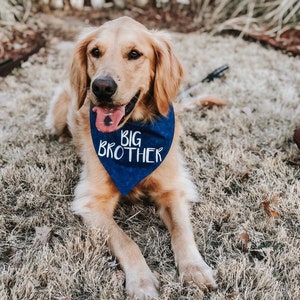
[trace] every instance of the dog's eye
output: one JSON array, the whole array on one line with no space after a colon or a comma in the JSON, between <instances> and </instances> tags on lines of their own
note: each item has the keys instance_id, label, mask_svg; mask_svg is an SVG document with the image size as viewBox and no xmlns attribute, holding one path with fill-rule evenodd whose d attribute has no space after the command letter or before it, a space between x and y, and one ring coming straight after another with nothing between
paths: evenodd
<instances>
[{"instance_id":1,"label":"dog's eye","mask_svg":"<svg viewBox=\"0 0 300 300\"><path fill-rule=\"evenodd\" d=\"M142 54L136 50L133 50L129 52L128 55L128 59L131 60L135 60L139 58Z\"/></svg>"},{"instance_id":2,"label":"dog's eye","mask_svg":"<svg viewBox=\"0 0 300 300\"><path fill-rule=\"evenodd\" d=\"M99 58L101 54L100 50L97 48L95 48L91 50L91 55L95 58Z\"/></svg>"}]
</instances>

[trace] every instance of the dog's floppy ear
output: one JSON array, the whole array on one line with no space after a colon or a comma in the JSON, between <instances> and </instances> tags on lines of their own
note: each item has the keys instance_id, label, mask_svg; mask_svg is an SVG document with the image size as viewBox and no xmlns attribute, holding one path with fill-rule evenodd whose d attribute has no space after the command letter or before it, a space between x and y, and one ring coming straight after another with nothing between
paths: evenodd
<instances>
[{"instance_id":1,"label":"dog's floppy ear","mask_svg":"<svg viewBox=\"0 0 300 300\"><path fill-rule=\"evenodd\" d=\"M87 73L87 47L90 42L94 37L96 33L96 29L90 29L89 31L82 34L76 44L73 54L70 71L70 81L72 89L75 91L77 99L77 108L79 109L83 104L85 100L88 88L90 84L90 79Z\"/></svg>"},{"instance_id":2,"label":"dog's floppy ear","mask_svg":"<svg viewBox=\"0 0 300 300\"><path fill-rule=\"evenodd\" d=\"M165 35L160 32L154 32L154 44L153 44L155 55L155 74L153 87L154 91L154 99L155 99L158 111L163 115L166 116L169 110L170 103L174 100L176 96L183 77L183 69L181 64L178 59L175 55L171 46Z\"/></svg>"}]
</instances>

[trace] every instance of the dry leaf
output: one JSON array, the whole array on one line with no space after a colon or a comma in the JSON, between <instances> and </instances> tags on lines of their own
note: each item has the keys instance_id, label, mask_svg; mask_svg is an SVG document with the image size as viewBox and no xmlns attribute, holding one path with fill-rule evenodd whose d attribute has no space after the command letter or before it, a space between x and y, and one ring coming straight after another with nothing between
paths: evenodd
<instances>
[{"instance_id":1,"label":"dry leaf","mask_svg":"<svg viewBox=\"0 0 300 300\"><path fill-rule=\"evenodd\" d=\"M212 108L214 106L226 106L228 103L224 101L214 97L210 96L206 96L206 97L198 99L196 103L198 105L196 106Z\"/></svg>"},{"instance_id":2,"label":"dry leaf","mask_svg":"<svg viewBox=\"0 0 300 300\"><path fill-rule=\"evenodd\" d=\"M244 232L240 234L239 233L238 239L243 243L246 248L248 248L250 238L248 232L246 231Z\"/></svg>"},{"instance_id":3,"label":"dry leaf","mask_svg":"<svg viewBox=\"0 0 300 300\"><path fill-rule=\"evenodd\" d=\"M271 217L276 218L276 219L280 217L279 213L276 211L271 209L270 207L271 201L267 201L263 201L265 202L262 202L262 207L263 205L264 210L270 218ZM277 203L275 201L275 200L273 202ZM270 199L272 200L274 198Z\"/></svg>"}]
</instances>

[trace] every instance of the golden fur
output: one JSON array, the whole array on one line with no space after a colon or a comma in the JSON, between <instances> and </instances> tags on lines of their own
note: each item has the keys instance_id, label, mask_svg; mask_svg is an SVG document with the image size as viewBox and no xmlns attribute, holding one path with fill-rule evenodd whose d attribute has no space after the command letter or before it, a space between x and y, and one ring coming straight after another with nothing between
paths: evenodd
<instances>
[{"instance_id":1,"label":"golden fur","mask_svg":"<svg viewBox=\"0 0 300 300\"><path fill-rule=\"evenodd\" d=\"M126 275L126 288L128 293L142 299L158 297L159 282L150 270L138 247L114 221L113 215L120 198L120 193L99 160L93 146L90 135L89 116L90 101L97 106L97 99L90 87L94 80L99 76L110 76L117 82L118 88L112 97L113 105L123 105L128 103L139 89L140 97L132 112L120 123L119 128L129 119L140 122L151 121L159 114L166 115L171 102L177 94L183 75L181 64L175 56L169 43L162 33L147 30L144 26L127 17L122 17L83 34L76 45L72 60L70 75L70 84L66 85L55 97L51 105L47 119L48 127L63 140L69 131L79 152L83 165L80 181L76 189L73 210L89 224L107 231L109 235L109 245L113 253L117 258ZM188 201L198 201L195 189L184 166L178 143L180 127L176 119L175 137L169 153L160 166L129 193L129 198L138 198L145 194L154 200L161 218L170 232L173 251L180 276L183 282L193 281L201 288L207 287L212 288L216 287L211 268L204 262L196 247L189 218ZM141 54L138 59L128 60L128 54L133 50ZM97 55L91 55L95 48Z\"/></svg>"}]
</instances>

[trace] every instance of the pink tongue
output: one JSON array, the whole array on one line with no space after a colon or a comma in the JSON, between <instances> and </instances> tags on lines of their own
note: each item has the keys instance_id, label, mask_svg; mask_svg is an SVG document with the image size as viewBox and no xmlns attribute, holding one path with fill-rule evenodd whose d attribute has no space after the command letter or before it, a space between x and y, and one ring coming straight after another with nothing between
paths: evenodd
<instances>
[{"instance_id":1,"label":"pink tongue","mask_svg":"<svg viewBox=\"0 0 300 300\"><path fill-rule=\"evenodd\" d=\"M96 123L95 125L98 130L98 131L105 132L110 132L115 131L118 126L120 121L125 114L125 104L124 106L120 106L113 108L104 108L96 106L92 109L97 115L96 119Z\"/></svg>"}]
</instances>

